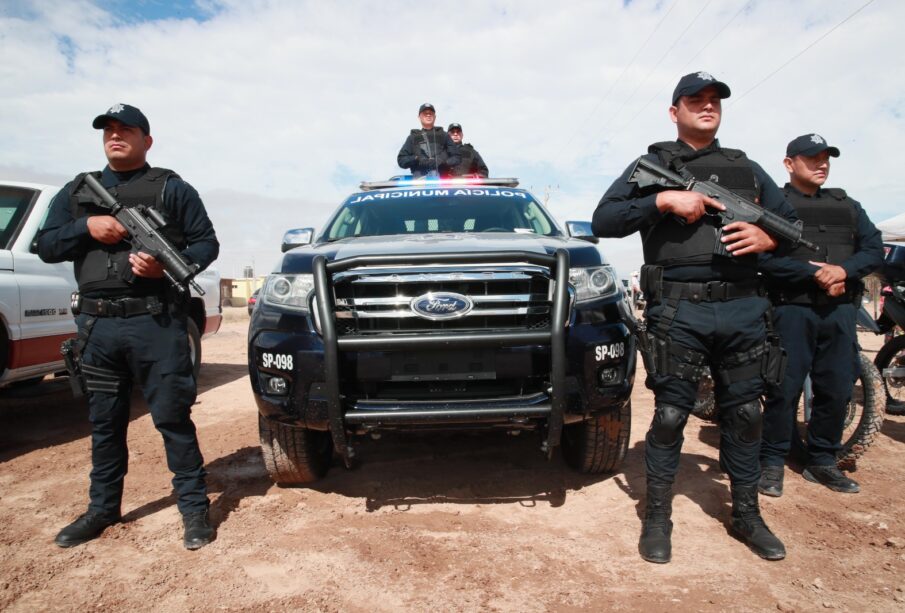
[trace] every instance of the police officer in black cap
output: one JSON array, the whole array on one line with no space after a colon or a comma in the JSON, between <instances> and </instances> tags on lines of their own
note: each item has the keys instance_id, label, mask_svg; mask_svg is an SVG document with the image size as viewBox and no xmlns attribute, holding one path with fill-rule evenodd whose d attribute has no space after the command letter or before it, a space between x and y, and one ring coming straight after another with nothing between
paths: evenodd
<instances>
[{"instance_id":1,"label":"police officer in black cap","mask_svg":"<svg viewBox=\"0 0 905 613\"><path fill-rule=\"evenodd\" d=\"M126 229L100 205L99 199L84 185L85 172L66 185L52 200L46 223L38 239L38 253L45 262L73 261L79 292L77 323L85 388L88 394L92 432L92 465L87 512L61 530L54 541L61 547L71 547L89 541L120 520L123 485L128 463L127 434L132 386L137 384L142 390L156 428L161 433L184 526L184 546L195 550L210 542L214 532L209 523L205 471L190 410L197 394L187 335L188 289L180 295L165 281L163 266L152 255L131 250ZM145 156L153 143L148 120L137 107L117 103L92 121L94 128L103 130L103 145L108 164L102 171L91 173L124 206L152 205L168 222L163 232L187 260L203 269L216 259L220 248L214 229L196 190L169 169L148 166Z\"/></svg>"},{"instance_id":2,"label":"police officer in black cap","mask_svg":"<svg viewBox=\"0 0 905 613\"><path fill-rule=\"evenodd\" d=\"M475 148L470 143L463 143L463 131L461 125L457 123L451 123L448 127L447 131L453 142L460 146L460 151L461 161L458 166L453 169L453 175L462 177L466 176L473 177L489 177L489 171L487 166L482 158Z\"/></svg>"},{"instance_id":3,"label":"police officer in black cap","mask_svg":"<svg viewBox=\"0 0 905 613\"><path fill-rule=\"evenodd\" d=\"M774 322L788 355L788 367L782 384L769 388L765 403L763 439L760 453L762 468L760 493L780 497L783 490L784 461L790 450L798 403L805 377L810 373L814 395L807 431L808 460L803 473L804 478L838 492L857 493L860 486L837 469L836 454L839 450L847 408L859 369L859 350L856 331L856 317L864 290L860 279L882 266L884 253L881 235L858 202L841 189L824 188L830 169L830 157L839 157L839 149L831 146L819 134L805 134L788 143L784 163L790 178L783 191L804 224L804 237L821 246L818 253L799 247L786 256L763 256L762 267L769 281L770 296L774 303Z\"/></svg>"},{"instance_id":4,"label":"police officer in black cap","mask_svg":"<svg viewBox=\"0 0 905 613\"><path fill-rule=\"evenodd\" d=\"M709 366L714 374L716 402L720 408L720 464L730 477L732 502L731 529L757 554L772 561L785 557L784 545L767 527L759 512L757 484L760 474L758 456L761 434L761 395L764 389L765 354L775 358L779 346L768 344L769 303L758 281L756 254L778 248L778 241L756 226L738 221L718 228L718 218L707 214L723 207L719 202L699 193L656 187L642 189L630 181L633 164L608 188L593 215L593 229L596 236L621 237L640 231L646 263L641 272L641 289L649 299L645 314L657 370L648 373L647 384L655 393L655 414L646 438L645 454L647 485L646 511L638 548L643 559L663 564L671 560L671 490L678 468L685 424L695 402L699 380ZM683 76L674 91L669 115L677 126L678 140L652 144L644 158L678 172L712 180L786 218L795 220L794 212L770 177L740 150L723 148L715 137L721 121L721 100L730 96L730 88L704 71ZM717 240L723 242L731 256L715 255Z\"/></svg>"},{"instance_id":5,"label":"police officer in black cap","mask_svg":"<svg viewBox=\"0 0 905 613\"><path fill-rule=\"evenodd\" d=\"M429 175L441 177L452 176L453 170L457 167L461 160L459 153L459 145L454 142L442 127L435 126L436 112L433 105L429 103L423 103L419 108L420 129L413 129L397 155L397 163L402 168L409 169L414 177L424 177Z\"/></svg>"}]
</instances>

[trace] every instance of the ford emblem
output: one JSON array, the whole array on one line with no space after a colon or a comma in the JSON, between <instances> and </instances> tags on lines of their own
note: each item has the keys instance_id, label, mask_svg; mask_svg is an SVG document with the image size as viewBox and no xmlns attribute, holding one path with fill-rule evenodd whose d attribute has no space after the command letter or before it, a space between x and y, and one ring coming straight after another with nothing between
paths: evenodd
<instances>
[{"instance_id":1,"label":"ford emblem","mask_svg":"<svg viewBox=\"0 0 905 613\"><path fill-rule=\"evenodd\" d=\"M431 320L441 320L458 318L467 315L473 308L473 301L466 296L457 293L447 292L431 292L410 300L410 308L415 314L423 318Z\"/></svg>"}]
</instances>

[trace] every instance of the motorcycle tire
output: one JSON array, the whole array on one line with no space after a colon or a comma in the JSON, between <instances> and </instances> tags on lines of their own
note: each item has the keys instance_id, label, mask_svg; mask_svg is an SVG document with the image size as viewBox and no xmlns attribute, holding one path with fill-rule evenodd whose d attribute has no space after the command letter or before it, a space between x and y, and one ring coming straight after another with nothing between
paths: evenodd
<instances>
[{"instance_id":1,"label":"motorcycle tire","mask_svg":"<svg viewBox=\"0 0 905 613\"><path fill-rule=\"evenodd\" d=\"M899 335L894 337L880 349L875 359L874 363L882 375L887 368L905 366L905 335ZM883 376L888 407L887 413L897 415L905 414L903 410L905 403L905 377L889 377Z\"/></svg>"},{"instance_id":2,"label":"motorcycle tire","mask_svg":"<svg viewBox=\"0 0 905 613\"><path fill-rule=\"evenodd\" d=\"M885 417L886 407L886 391L880 371L866 355L860 354L860 371L854 387L845 417L841 448L837 453L837 466L842 469L853 469L857 460L863 455L878 436ZM805 419L805 400L801 399L796 417L796 426L793 436L793 453L803 462L807 460L807 450L806 435L807 423Z\"/></svg>"}]
</instances>

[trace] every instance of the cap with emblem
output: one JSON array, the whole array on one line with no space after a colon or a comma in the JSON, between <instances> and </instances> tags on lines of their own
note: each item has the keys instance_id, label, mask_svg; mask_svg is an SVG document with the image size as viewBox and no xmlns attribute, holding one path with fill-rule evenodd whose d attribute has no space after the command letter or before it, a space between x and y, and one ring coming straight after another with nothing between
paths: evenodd
<instances>
[{"instance_id":1,"label":"cap with emblem","mask_svg":"<svg viewBox=\"0 0 905 613\"><path fill-rule=\"evenodd\" d=\"M435 111L434 106L430 103L423 103L419 108L419 114L420 114L426 111L430 111L435 113Z\"/></svg>"},{"instance_id":2,"label":"cap with emblem","mask_svg":"<svg viewBox=\"0 0 905 613\"><path fill-rule=\"evenodd\" d=\"M672 100L672 104L675 105L679 98L683 96L693 95L710 86L716 87L721 99L729 98L731 94L730 88L724 83L715 79L710 73L702 71L697 71L683 76L678 83L673 93Z\"/></svg>"},{"instance_id":3,"label":"cap with emblem","mask_svg":"<svg viewBox=\"0 0 905 613\"><path fill-rule=\"evenodd\" d=\"M452 123L448 125L447 131L450 132L454 130L462 131L462 126L458 123Z\"/></svg>"},{"instance_id":4,"label":"cap with emblem","mask_svg":"<svg viewBox=\"0 0 905 613\"><path fill-rule=\"evenodd\" d=\"M826 150L831 157L840 157L840 149L828 145L825 139L819 135L814 133L810 133L798 137L787 144L786 157L793 157L797 155L812 156L816 155Z\"/></svg>"},{"instance_id":5,"label":"cap with emblem","mask_svg":"<svg viewBox=\"0 0 905 613\"><path fill-rule=\"evenodd\" d=\"M100 129L104 128L108 120L113 119L127 125L140 128L144 134L150 134L150 129L148 120L144 114L137 108L128 104L117 103L110 107L106 112L99 115L94 119L92 124L95 129Z\"/></svg>"}]
</instances>

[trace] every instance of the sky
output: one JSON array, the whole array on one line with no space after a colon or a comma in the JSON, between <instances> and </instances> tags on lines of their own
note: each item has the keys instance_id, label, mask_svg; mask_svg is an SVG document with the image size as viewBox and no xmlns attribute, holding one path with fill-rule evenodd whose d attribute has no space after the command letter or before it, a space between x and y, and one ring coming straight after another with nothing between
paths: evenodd
<instances>
[{"instance_id":1,"label":"sky","mask_svg":"<svg viewBox=\"0 0 905 613\"><path fill-rule=\"evenodd\" d=\"M148 162L173 169L199 190L222 244L217 266L224 277L240 276L246 265L263 275L279 264L281 235L289 228L319 227L359 182L400 174L395 157L410 129L418 127L417 108L424 101L436 105L439 126L457 121L496 177L518 177L560 221L589 218L606 188L650 143L676 138L668 113L672 91L681 74L706 70L731 87L733 96L724 101L720 143L744 150L781 185L788 179L782 164L786 144L798 135L816 131L841 150L826 185L846 188L876 223L903 211L902 145L905 141L904 3L897 0L593 0L533 1L461 0L453 4L418 1L231 0L1 0L0 21L0 178L62 185L78 173L104 166L100 132L91 129L91 120L118 101L140 107L149 118L154 142ZM601 248L624 277L641 264L639 238L601 240Z\"/></svg>"}]
</instances>

